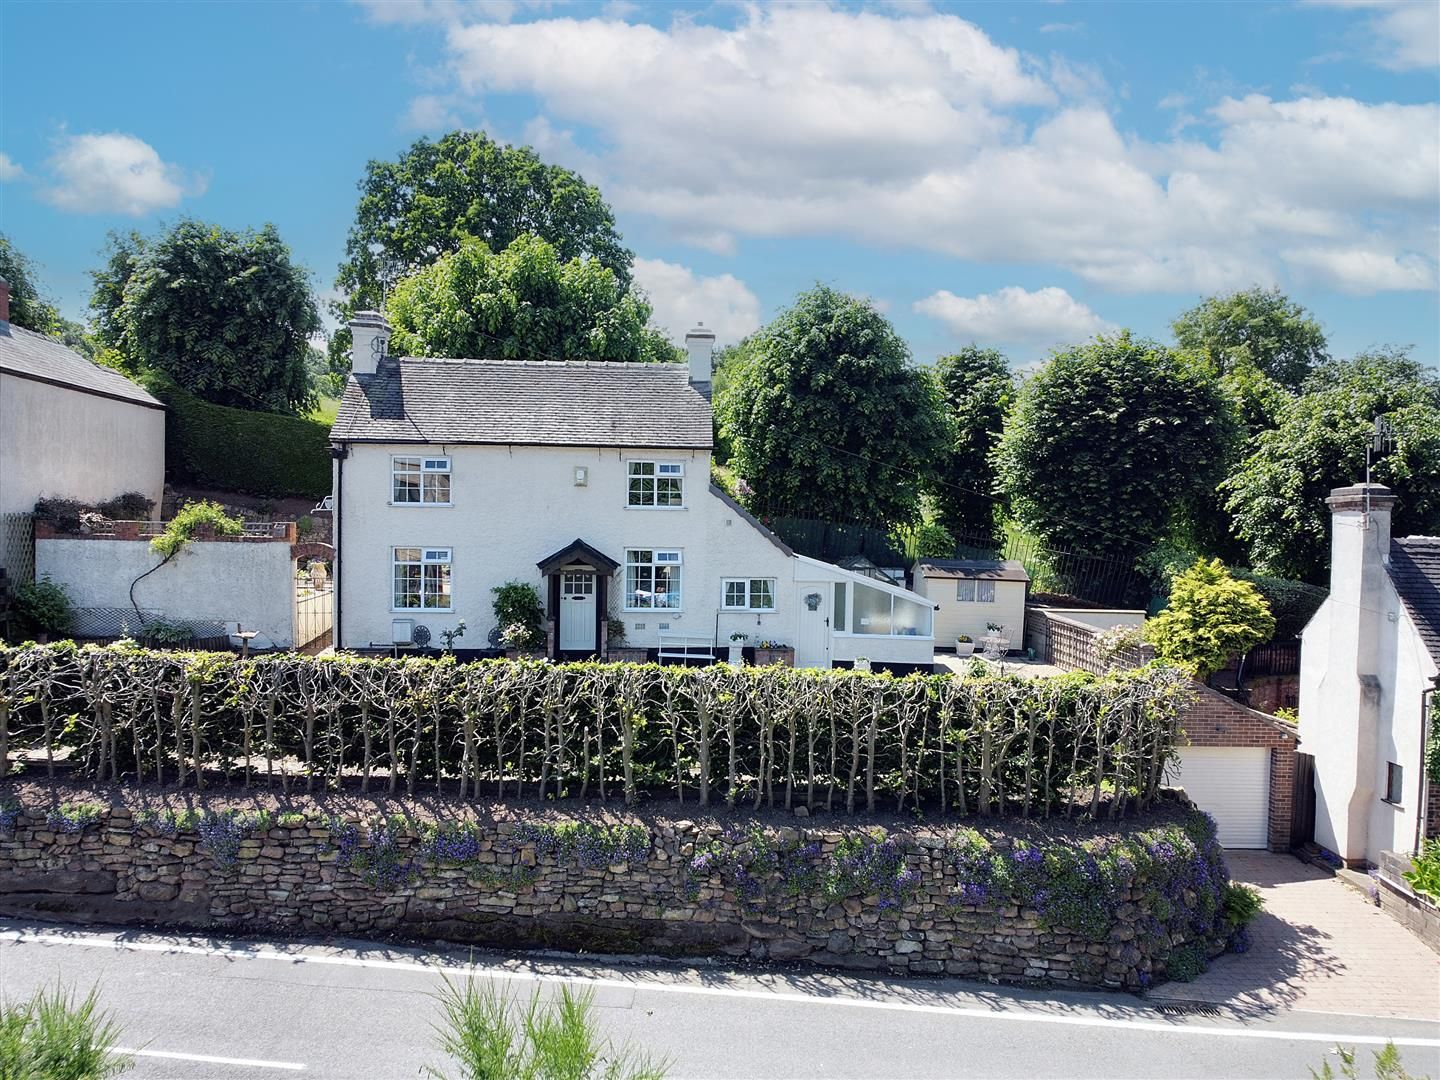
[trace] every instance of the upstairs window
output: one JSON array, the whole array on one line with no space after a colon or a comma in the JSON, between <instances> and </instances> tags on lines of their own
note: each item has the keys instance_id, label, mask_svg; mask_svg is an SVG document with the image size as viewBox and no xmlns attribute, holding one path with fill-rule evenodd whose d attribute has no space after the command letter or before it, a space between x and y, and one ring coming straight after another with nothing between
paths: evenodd
<instances>
[{"instance_id":1,"label":"upstairs window","mask_svg":"<svg viewBox=\"0 0 1440 1080\"><path fill-rule=\"evenodd\" d=\"M432 549L417 547L398 547L393 549L393 605L396 610L424 609L449 611L452 607L451 580L451 549Z\"/></svg>"},{"instance_id":2,"label":"upstairs window","mask_svg":"<svg viewBox=\"0 0 1440 1080\"><path fill-rule=\"evenodd\" d=\"M628 496L627 505L631 507L683 508L684 467L682 463L632 460L628 462Z\"/></svg>"},{"instance_id":3,"label":"upstairs window","mask_svg":"<svg viewBox=\"0 0 1440 1080\"><path fill-rule=\"evenodd\" d=\"M961 579L957 581L957 601L964 602L995 603L995 583L991 580Z\"/></svg>"},{"instance_id":4,"label":"upstairs window","mask_svg":"<svg viewBox=\"0 0 1440 1080\"><path fill-rule=\"evenodd\" d=\"M436 457L404 456L392 458L392 502L396 504L413 505L427 504L436 505L449 505L451 501L451 460L447 457Z\"/></svg>"},{"instance_id":5,"label":"upstairs window","mask_svg":"<svg viewBox=\"0 0 1440 1080\"><path fill-rule=\"evenodd\" d=\"M775 579L761 578L757 579L723 579L723 608L727 610L775 611Z\"/></svg>"},{"instance_id":6,"label":"upstairs window","mask_svg":"<svg viewBox=\"0 0 1440 1080\"><path fill-rule=\"evenodd\" d=\"M680 610L682 601L681 583L682 575L682 554L679 550L626 549L625 608L631 610L665 609Z\"/></svg>"}]
</instances>

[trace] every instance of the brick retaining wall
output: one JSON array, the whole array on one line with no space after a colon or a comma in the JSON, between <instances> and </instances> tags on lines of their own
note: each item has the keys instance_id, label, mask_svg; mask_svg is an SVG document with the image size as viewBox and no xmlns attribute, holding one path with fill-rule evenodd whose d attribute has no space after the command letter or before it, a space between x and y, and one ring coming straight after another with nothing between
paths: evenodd
<instances>
[{"instance_id":1,"label":"brick retaining wall","mask_svg":"<svg viewBox=\"0 0 1440 1080\"><path fill-rule=\"evenodd\" d=\"M1164 978L1163 958L1145 951L1164 947L1144 927L1151 914L1138 882L1122 892L1108 936L1098 942L1064 929L1047 929L1032 909L957 907L956 870L945 858L943 834L893 833L921 884L891 910L878 897L849 896L833 901L806 892L757 911L715 880L690 877L696 846L726 841L720 825L679 821L644 824L650 839L647 860L592 869L537 853L534 845L515 841L516 824L503 821L481 825L479 852L468 865L425 864L422 876L406 884L375 885L338 863L329 828L312 821L250 835L240 842L238 860L225 867L200 843L198 834L139 823L128 809L110 806L95 824L73 833L56 830L34 811L18 813L10 832L0 832L0 914L87 923L158 925L264 933L385 935L493 945L782 960L898 974L949 975L1004 982L1081 987L1136 988ZM818 843L825 853L862 830L773 829L776 838ZM1160 938L1179 948L1193 932L1183 911L1167 917ZM417 837L401 837L407 859L416 856ZM1196 942L1208 956L1221 951L1223 941Z\"/></svg>"}]
</instances>

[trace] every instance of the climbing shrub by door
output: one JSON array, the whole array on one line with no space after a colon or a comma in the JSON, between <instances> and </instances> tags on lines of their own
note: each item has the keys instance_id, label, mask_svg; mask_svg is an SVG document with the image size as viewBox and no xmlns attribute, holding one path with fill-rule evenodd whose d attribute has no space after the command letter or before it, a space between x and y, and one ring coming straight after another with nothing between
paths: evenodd
<instances>
[{"instance_id":1,"label":"climbing shrub by door","mask_svg":"<svg viewBox=\"0 0 1440 1080\"><path fill-rule=\"evenodd\" d=\"M1044 816L1142 808L1153 799L1175 750L1179 716L1191 684L1180 672L1159 665L1100 677L1080 673L1044 678L874 675L847 671L530 662L282 656L241 659L228 654L167 652L66 644L0 648L0 777L27 751L27 768L51 772L62 751L90 777L205 786L208 777L316 790L348 783L365 790L415 793L423 784L465 797L638 798L643 792L705 805L807 807L849 812L917 808L962 814Z\"/></svg>"}]
</instances>

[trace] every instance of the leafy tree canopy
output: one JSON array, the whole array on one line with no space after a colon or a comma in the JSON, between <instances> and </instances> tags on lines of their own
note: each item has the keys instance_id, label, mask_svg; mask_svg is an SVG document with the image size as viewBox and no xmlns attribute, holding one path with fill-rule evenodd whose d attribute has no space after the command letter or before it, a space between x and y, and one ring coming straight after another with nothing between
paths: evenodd
<instances>
[{"instance_id":1,"label":"leafy tree canopy","mask_svg":"<svg viewBox=\"0 0 1440 1080\"><path fill-rule=\"evenodd\" d=\"M1294 303L1277 289L1255 288L1209 298L1177 317L1172 327L1180 347L1205 351L1222 373L1247 363L1288 389L1296 390L1315 367L1328 359L1326 338L1319 324L1302 306Z\"/></svg>"},{"instance_id":2,"label":"leafy tree canopy","mask_svg":"<svg viewBox=\"0 0 1440 1080\"><path fill-rule=\"evenodd\" d=\"M1397 432L1396 449L1374 461L1372 480L1390 486L1399 497L1393 522L1394 535L1440 532L1440 385L1440 378L1407 357L1402 350L1388 349L1321 365L1305 383L1303 393L1284 407L1277 428L1257 436L1250 454L1222 486L1239 535L1249 546L1252 566L1258 571L1323 584L1327 570L1330 538L1329 512L1323 502L1330 490L1364 480L1366 452L1376 417L1385 417Z\"/></svg>"},{"instance_id":3,"label":"leafy tree canopy","mask_svg":"<svg viewBox=\"0 0 1440 1080\"><path fill-rule=\"evenodd\" d=\"M651 309L641 296L623 286L611 270L596 260L577 257L562 261L556 247L537 237L524 234L496 255L475 239L398 283L385 306L393 331L390 352L402 355L505 359L549 358L624 361L673 361L681 359L680 351L647 325Z\"/></svg>"},{"instance_id":4,"label":"leafy tree canopy","mask_svg":"<svg viewBox=\"0 0 1440 1080\"><path fill-rule=\"evenodd\" d=\"M722 430L733 448L732 465L750 486L749 507L762 514L783 514L880 525L905 523L917 519L921 495L949 438L935 381L909 364L909 350L889 322L869 303L823 285L801 294L794 304L754 336L747 359L729 372L717 404Z\"/></svg>"},{"instance_id":5,"label":"leafy tree canopy","mask_svg":"<svg viewBox=\"0 0 1440 1080\"><path fill-rule=\"evenodd\" d=\"M334 307L342 322L357 310L381 308L386 289L446 255L458 251L466 240L479 240L495 253L504 250L522 235L534 233L554 246L562 263L586 257L611 270L623 289L629 286L633 254L622 245L611 209L594 186L572 171L542 162L532 149L499 144L481 132L455 131L434 142L422 137L395 161L370 161L360 185L361 196L335 285L349 298ZM350 335L343 329L332 342L332 364L343 370Z\"/></svg>"},{"instance_id":6,"label":"leafy tree canopy","mask_svg":"<svg viewBox=\"0 0 1440 1080\"><path fill-rule=\"evenodd\" d=\"M0 233L0 275L10 286L10 323L43 335L57 335L62 328L62 319L57 309L41 295L31 259L14 247L8 236Z\"/></svg>"},{"instance_id":7,"label":"leafy tree canopy","mask_svg":"<svg viewBox=\"0 0 1440 1080\"><path fill-rule=\"evenodd\" d=\"M946 453L932 493L937 519L954 534L972 537L978 535L991 542L996 536L998 497L992 453L1001 436L1007 413L1014 399L1015 385L1006 357L994 349L982 349L973 345L938 360L933 370L951 423L952 443Z\"/></svg>"},{"instance_id":8,"label":"leafy tree canopy","mask_svg":"<svg viewBox=\"0 0 1440 1080\"><path fill-rule=\"evenodd\" d=\"M155 239L112 235L104 267L93 273L95 288L92 299L100 339L120 353L129 370L161 372L196 397L222 405L286 413L303 413L313 405L306 364L310 351L308 339L321 328L307 274L291 262L289 251L272 225L239 233L186 218Z\"/></svg>"},{"instance_id":9,"label":"leafy tree canopy","mask_svg":"<svg viewBox=\"0 0 1440 1080\"><path fill-rule=\"evenodd\" d=\"M1254 584L1233 578L1218 559L1200 559L1188 570L1174 578L1168 607L1145 625L1145 636L1155 647L1158 658L1190 670L1201 679L1224 667L1229 658L1269 639L1276 626L1268 603Z\"/></svg>"},{"instance_id":10,"label":"leafy tree canopy","mask_svg":"<svg viewBox=\"0 0 1440 1080\"><path fill-rule=\"evenodd\" d=\"M1165 535L1174 518L1188 516L1222 476L1228 448L1238 436L1238 423L1210 365L1194 355L1179 353L1154 342L1132 338L1128 331L1058 352L1022 387L995 455L999 485L1009 499L1013 515L1029 531L1057 550L1137 554Z\"/></svg>"}]
</instances>

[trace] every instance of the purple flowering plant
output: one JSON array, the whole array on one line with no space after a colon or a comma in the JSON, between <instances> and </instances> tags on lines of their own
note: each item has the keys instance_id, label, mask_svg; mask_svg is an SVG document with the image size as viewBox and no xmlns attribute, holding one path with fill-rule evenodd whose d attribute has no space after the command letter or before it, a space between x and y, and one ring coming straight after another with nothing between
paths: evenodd
<instances>
[{"instance_id":1,"label":"purple flowering plant","mask_svg":"<svg viewBox=\"0 0 1440 1080\"><path fill-rule=\"evenodd\" d=\"M8 801L0 801L0 832L8 833L14 831L21 811L20 803Z\"/></svg>"}]
</instances>

